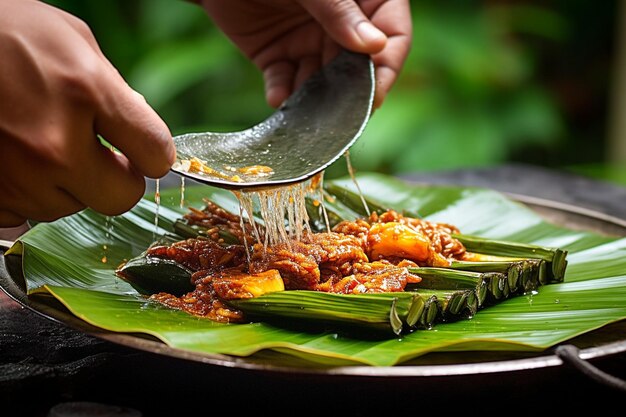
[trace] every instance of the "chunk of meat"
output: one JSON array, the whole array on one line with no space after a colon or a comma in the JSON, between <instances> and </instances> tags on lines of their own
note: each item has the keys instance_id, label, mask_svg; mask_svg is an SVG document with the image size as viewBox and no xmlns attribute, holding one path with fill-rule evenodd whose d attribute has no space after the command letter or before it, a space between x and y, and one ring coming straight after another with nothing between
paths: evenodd
<instances>
[{"instance_id":1,"label":"chunk of meat","mask_svg":"<svg viewBox=\"0 0 626 417\"><path fill-rule=\"evenodd\" d=\"M201 210L191 207L189 212L184 215L184 219L191 225L197 225L205 228L207 237L219 242L222 240L219 235L218 231L222 230L237 238L239 244L254 241L254 229L250 223L241 221L241 217L228 211L209 200L204 199L205 207ZM256 225L257 229L262 232L264 228L260 225Z\"/></svg>"},{"instance_id":2,"label":"chunk of meat","mask_svg":"<svg viewBox=\"0 0 626 417\"><path fill-rule=\"evenodd\" d=\"M346 294L396 292L403 291L407 283L417 283L421 281L421 278L410 273L406 267L400 267L384 261L377 261L369 263L357 263L353 265L353 274L342 278L338 280L329 280L317 286L317 290L321 291Z\"/></svg>"},{"instance_id":3,"label":"chunk of meat","mask_svg":"<svg viewBox=\"0 0 626 417\"><path fill-rule=\"evenodd\" d=\"M246 257L245 248L240 245L223 245L209 239L191 238L182 241L176 242L169 246L165 245L154 246L148 249L146 255L160 258L171 259L185 266L193 271L197 271L205 269L213 270L218 269L230 268L242 265L246 262Z\"/></svg>"},{"instance_id":4,"label":"chunk of meat","mask_svg":"<svg viewBox=\"0 0 626 417\"><path fill-rule=\"evenodd\" d=\"M210 279L206 281L198 280L194 290L180 297L164 292L152 295L150 299L157 301L172 308L184 311L193 315L207 318L217 322L226 323L241 323L246 321L243 312L228 305L217 296Z\"/></svg>"},{"instance_id":5,"label":"chunk of meat","mask_svg":"<svg viewBox=\"0 0 626 417\"><path fill-rule=\"evenodd\" d=\"M427 220L403 215L393 210L389 210L379 215L373 214L370 221L382 222L380 223L397 222L407 225L428 237L434 250L447 258L461 259L465 251L464 245L457 239L451 235L461 233L456 226L446 223L429 221Z\"/></svg>"},{"instance_id":6,"label":"chunk of meat","mask_svg":"<svg viewBox=\"0 0 626 417\"><path fill-rule=\"evenodd\" d=\"M337 274L342 276L349 272L352 263L369 261L362 248L359 240L353 236L331 233L308 234L302 241L291 241L287 243L274 245L266 248L259 243L254 246L251 260L250 271L254 273L269 269L277 269L284 280L286 290L301 289L313 290L320 281L322 276L321 271L326 271L327 276Z\"/></svg>"},{"instance_id":7,"label":"chunk of meat","mask_svg":"<svg viewBox=\"0 0 626 417\"><path fill-rule=\"evenodd\" d=\"M404 259L414 261L419 265L438 266L449 266L449 261L433 249L430 239L422 233L407 225L397 222L388 222L386 223L375 223L371 225L367 238L366 245L366 251L370 260L374 261L383 259L400 261Z\"/></svg>"},{"instance_id":8,"label":"chunk of meat","mask_svg":"<svg viewBox=\"0 0 626 417\"><path fill-rule=\"evenodd\" d=\"M333 228L334 232L352 235L358 237L367 245L368 235L372 227L377 224L398 223L406 226L414 232L420 233L429 239L431 250L442 256L433 256L433 265L439 265L441 266L449 264L443 262L441 258L454 259L463 259L465 248L463 244L451 235L460 233L458 228L452 225L446 223L434 222L423 219L405 216L393 210L389 210L380 214L373 212L368 219L359 219L352 221L342 221ZM391 258L397 259L402 255L387 255ZM421 265L425 265L422 260Z\"/></svg>"}]
</instances>

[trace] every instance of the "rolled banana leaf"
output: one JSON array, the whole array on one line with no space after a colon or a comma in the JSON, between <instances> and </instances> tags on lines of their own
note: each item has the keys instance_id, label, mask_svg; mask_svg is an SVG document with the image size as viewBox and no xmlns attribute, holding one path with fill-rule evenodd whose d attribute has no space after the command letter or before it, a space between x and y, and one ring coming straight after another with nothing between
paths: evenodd
<instances>
[{"instance_id":1,"label":"rolled banana leaf","mask_svg":"<svg viewBox=\"0 0 626 417\"><path fill-rule=\"evenodd\" d=\"M506 274L508 281L511 293L518 294L528 293L536 289L539 285L547 283L545 279L545 261L538 259L525 259L513 261L453 261L449 268L466 271L481 272L493 272Z\"/></svg>"},{"instance_id":2,"label":"rolled banana leaf","mask_svg":"<svg viewBox=\"0 0 626 417\"><path fill-rule=\"evenodd\" d=\"M414 284L409 284L406 289L413 290L429 289L440 290L472 290L475 294L476 302L478 307L482 307L486 302L503 298L504 282L507 278L505 274L496 272L476 272L450 268L436 267L420 267L416 268L409 268L410 272L417 275L421 278L421 282Z\"/></svg>"},{"instance_id":3,"label":"rolled banana leaf","mask_svg":"<svg viewBox=\"0 0 626 417\"><path fill-rule=\"evenodd\" d=\"M434 297L439 307L438 318L439 322L447 322L470 318L474 316L478 310L475 291L470 289L462 290L443 290L422 289L414 291L423 297Z\"/></svg>"},{"instance_id":4,"label":"rolled banana leaf","mask_svg":"<svg viewBox=\"0 0 626 417\"><path fill-rule=\"evenodd\" d=\"M545 261L547 265L546 274L541 277L542 283L555 282L563 282L568 261L567 258L568 251L557 247L550 247L514 242L492 239L464 234L455 234L454 237L461 241L468 251L480 254L499 256L503 260L537 259Z\"/></svg>"},{"instance_id":5,"label":"rolled banana leaf","mask_svg":"<svg viewBox=\"0 0 626 417\"><path fill-rule=\"evenodd\" d=\"M338 294L314 291L300 290L274 292L251 298L228 300L229 304L243 311L250 320L278 320L284 322L304 321L317 326L327 324L338 324L345 327L400 335L405 328L409 314L415 316L418 312L411 312L414 300L420 296L409 292L380 293L366 294ZM417 309L420 309L418 301Z\"/></svg>"}]
</instances>

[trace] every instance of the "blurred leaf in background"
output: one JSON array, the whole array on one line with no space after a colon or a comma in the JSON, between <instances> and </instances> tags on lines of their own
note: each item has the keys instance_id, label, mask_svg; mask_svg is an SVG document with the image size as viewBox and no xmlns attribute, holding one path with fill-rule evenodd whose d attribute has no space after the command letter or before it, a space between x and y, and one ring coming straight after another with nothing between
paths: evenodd
<instances>
[{"instance_id":1,"label":"blurred leaf in background","mask_svg":"<svg viewBox=\"0 0 626 417\"><path fill-rule=\"evenodd\" d=\"M611 15L615 7L614 0L600 3L561 0L542 3L527 1L486 1L470 0L447 2L422 0L411 2L414 27L413 47L399 79L382 107L375 112L362 136L351 150L351 160L356 170L397 174L411 171L451 169L484 166L513 161L526 162L555 167L603 161L605 144L603 114L607 85L606 77L610 64L606 59L606 40L612 37ZM107 0L49 0L54 4L80 17L90 25L104 52L133 87L140 92L165 120L174 134L203 130L224 131L245 129L264 119L274 111L265 103L261 73L222 35L200 7L182 0ZM346 162L341 159L327 170L327 178L346 174Z\"/></svg>"},{"instance_id":2,"label":"blurred leaf in background","mask_svg":"<svg viewBox=\"0 0 626 417\"><path fill-rule=\"evenodd\" d=\"M351 153L355 168L396 173L424 170L450 169L494 164L508 161L514 152L522 148L545 149L561 146L564 136L564 121L554 99L536 80L533 52L516 39L516 34L530 26L539 36L559 40L565 36L566 24L557 14L532 6L484 5L480 2L447 2L421 1L412 3L414 30L413 47L404 71L385 104L374 115L362 138Z\"/></svg>"}]
</instances>

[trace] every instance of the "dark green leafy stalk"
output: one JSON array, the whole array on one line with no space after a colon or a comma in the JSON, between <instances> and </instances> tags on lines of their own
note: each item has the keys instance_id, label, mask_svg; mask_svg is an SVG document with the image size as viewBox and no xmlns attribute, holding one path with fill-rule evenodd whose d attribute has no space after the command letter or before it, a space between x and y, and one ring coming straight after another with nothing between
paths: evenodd
<instances>
[{"instance_id":1,"label":"dark green leafy stalk","mask_svg":"<svg viewBox=\"0 0 626 417\"><path fill-rule=\"evenodd\" d=\"M477 305L473 302L475 299L475 292L469 289L465 290L446 290L420 289L415 291L424 298L434 297L439 306L439 321L452 321L471 317L477 312Z\"/></svg>"},{"instance_id":2,"label":"dark green leafy stalk","mask_svg":"<svg viewBox=\"0 0 626 417\"><path fill-rule=\"evenodd\" d=\"M255 298L232 300L227 300L228 303L241 310L250 317L262 319L275 318L302 320L318 323L332 323L380 330L398 335L402 332L416 295L409 292L386 293L376 294L339 294L301 290L292 290L269 293Z\"/></svg>"},{"instance_id":3,"label":"dark green leafy stalk","mask_svg":"<svg viewBox=\"0 0 626 417\"><path fill-rule=\"evenodd\" d=\"M522 272L520 278L520 285L516 292L521 294L529 293L537 289L540 285L547 284L546 277L546 261L537 259L529 259L522 261Z\"/></svg>"},{"instance_id":4,"label":"dark green leafy stalk","mask_svg":"<svg viewBox=\"0 0 626 417\"><path fill-rule=\"evenodd\" d=\"M539 265L538 280L538 285L544 285L549 283L549 278L550 274L548 274L548 264L547 262L542 260Z\"/></svg>"},{"instance_id":5,"label":"dark green leafy stalk","mask_svg":"<svg viewBox=\"0 0 626 417\"><path fill-rule=\"evenodd\" d=\"M207 230L194 225L189 225L186 221L180 220L176 220L173 225L174 231L184 238L195 238L201 235L201 231Z\"/></svg>"},{"instance_id":6,"label":"dark green leafy stalk","mask_svg":"<svg viewBox=\"0 0 626 417\"><path fill-rule=\"evenodd\" d=\"M525 265L523 261L482 261L478 262L470 261L451 261L450 268L457 270L479 272L483 273L490 272L494 272L506 274L509 281L509 287L514 293L521 283L521 279L523 268Z\"/></svg>"},{"instance_id":7,"label":"dark green leafy stalk","mask_svg":"<svg viewBox=\"0 0 626 417\"><path fill-rule=\"evenodd\" d=\"M132 259L127 262L117 271L117 275L126 281L141 294L149 295L161 292L167 292L176 296L180 296L194 289L194 286L191 281L192 271L173 260L150 257L143 255Z\"/></svg>"},{"instance_id":8,"label":"dark green leafy stalk","mask_svg":"<svg viewBox=\"0 0 626 417\"><path fill-rule=\"evenodd\" d=\"M404 320L400 316L397 309L398 299L394 298L392 301L392 305L390 310L389 319L392 330L394 334L398 335L403 331ZM406 310L408 313L408 308Z\"/></svg>"},{"instance_id":9,"label":"dark green leafy stalk","mask_svg":"<svg viewBox=\"0 0 626 417\"><path fill-rule=\"evenodd\" d=\"M174 231L181 236L185 238L189 238L206 237L208 229L199 225L189 225L186 221L182 220L176 220L174 223ZM231 244L240 244L239 239L231 233L227 231L222 229L218 229L218 233L221 239L223 239L224 243Z\"/></svg>"},{"instance_id":10,"label":"dark green leafy stalk","mask_svg":"<svg viewBox=\"0 0 626 417\"><path fill-rule=\"evenodd\" d=\"M492 302L496 302L510 297L511 292L510 290L508 278L505 274L493 273L494 274L498 274L490 281L490 291L487 293L493 297Z\"/></svg>"},{"instance_id":11,"label":"dark green leafy stalk","mask_svg":"<svg viewBox=\"0 0 626 417\"><path fill-rule=\"evenodd\" d=\"M305 205L309 219L309 225L314 232L327 232L328 228L324 216L323 208L321 204L315 202L315 200L309 196L305 196ZM331 227L339 223L343 220L336 212L326 209L326 215L328 218L328 222Z\"/></svg>"},{"instance_id":12,"label":"dark green leafy stalk","mask_svg":"<svg viewBox=\"0 0 626 417\"><path fill-rule=\"evenodd\" d=\"M549 267L546 270L545 282L563 282L567 263L566 257L568 252L559 248L553 248L515 242L503 241L461 234L453 234L452 236L459 240L466 248L469 252L513 258L522 259L540 259L546 261Z\"/></svg>"},{"instance_id":13,"label":"dark green leafy stalk","mask_svg":"<svg viewBox=\"0 0 626 417\"><path fill-rule=\"evenodd\" d=\"M488 295L494 288L500 293L498 282L507 277L503 274L499 273L466 271L448 268L438 267L419 267L417 268L409 268L409 272L418 275L421 279L420 283L407 285L407 290L427 289L450 290L473 290L476 295L476 302L480 308L486 302Z\"/></svg>"},{"instance_id":14,"label":"dark green leafy stalk","mask_svg":"<svg viewBox=\"0 0 626 417\"><path fill-rule=\"evenodd\" d=\"M332 183L326 183L325 187L329 194L333 195L345 205L363 217L367 217L368 215L361 198L358 194L344 188L338 186ZM371 200L365 199L368 208L370 213L374 212L381 213L387 211L387 208L372 202Z\"/></svg>"},{"instance_id":15,"label":"dark green leafy stalk","mask_svg":"<svg viewBox=\"0 0 626 417\"><path fill-rule=\"evenodd\" d=\"M522 259L524 260L502 261L455 261L451 262L450 268L461 270L479 272L495 272L507 274L509 289L513 294L526 293L536 290L538 286L543 284L545 280L545 269L546 261L539 259Z\"/></svg>"},{"instance_id":16,"label":"dark green leafy stalk","mask_svg":"<svg viewBox=\"0 0 626 417\"><path fill-rule=\"evenodd\" d=\"M423 312L413 327L421 329L432 329L436 322L439 317L439 313L440 307L438 302L436 296L432 295L427 297L421 297L424 301L424 307Z\"/></svg>"},{"instance_id":17,"label":"dark green leafy stalk","mask_svg":"<svg viewBox=\"0 0 626 417\"><path fill-rule=\"evenodd\" d=\"M426 313L426 299L420 295L415 297L406 317L406 322L409 328L415 328L420 321L426 322L427 321L424 316Z\"/></svg>"},{"instance_id":18,"label":"dark green leafy stalk","mask_svg":"<svg viewBox=\"0 0 626 417\"><path fill-rule=\"evenodd\" d=\"M436 297L429 296L424 296L414 291L408 291L401 294L412 294L412 299L408 311L404 312L404 310L400 315L404 323L410 328L421 328L430 329L435 323L438 316L439 307L436 301ZM367 295L375 297L397 298L399 293L397 292L389 292L387 293L372 293Z\"/></svg>"},{"instance_id":19,"label":"dark green leafy stalk","mask_svg":"<svg viewBox=\"0 0 626 417\"><path fill-rule=\"evenodd\" d=\"M469 313L468 318L471 318L478 310L480 308L478 302L478 298L476 292L477 291L470 291L467 296L466 301L467 310Z\"/></svg>"}]
</instances>

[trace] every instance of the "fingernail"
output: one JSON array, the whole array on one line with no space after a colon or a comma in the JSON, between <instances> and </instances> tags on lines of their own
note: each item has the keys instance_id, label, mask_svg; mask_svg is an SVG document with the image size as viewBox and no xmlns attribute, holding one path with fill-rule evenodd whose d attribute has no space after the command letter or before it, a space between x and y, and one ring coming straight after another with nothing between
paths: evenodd
<instances>
[{"instance_id":1,"label":"fingernail","mask_svg":"<svg viewBox=\"0 0 626 417\"><path fill-rule=\"evenodd\" d=\"M364 43L380 42L386 40L386 35L371 23L367 21L363 21L357 25L356 30L359 36Z\"/></svg>"}]
</instances>

